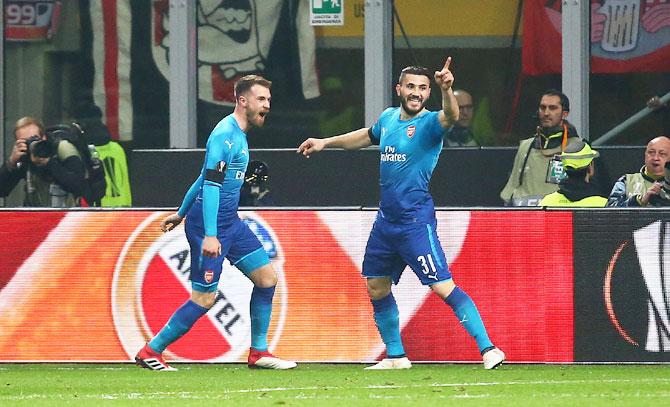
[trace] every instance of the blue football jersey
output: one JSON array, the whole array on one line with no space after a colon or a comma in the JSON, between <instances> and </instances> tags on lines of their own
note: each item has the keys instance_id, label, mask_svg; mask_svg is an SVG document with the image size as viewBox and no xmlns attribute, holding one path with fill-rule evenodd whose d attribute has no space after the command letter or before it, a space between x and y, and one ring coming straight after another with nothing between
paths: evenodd
<instances>
[{"instance_id":1,"label":"blue football jersey","mask_svg":"<svg viewBox=\"0 0 670 407\"><path fill-rule=\"evenodd\" d=\"M246 135L239 126L232 114L222 119L211 132L207 142L205 158L200 175L188 192L179 210L179 214L184 216L195 199L203 199L203 212L205 231L206 236L217 236L217 221L221 224L228 224L237 218L240 190L243 184L245 172L249 161L248 145ZM219 183L204 177L208 171L216 171L223 174L223 182Z\"/></svg>"},{"instance_id":2,"label":"blue football jersey","mask_svg":"<svg viewBox=\"0 0 670 407\"><path fill-rule=\"evenodd\" d=\"M426 111L408 120L400 120L400 107L386 109L370 130L371 142L380 146L380 185L381 189L380 206L380 215L390 222L401 222L428 221L434 217L434 205L428 189L430 180L442 148L444 131L438 119L438 112Z\"/></svg>"}]
</instances>

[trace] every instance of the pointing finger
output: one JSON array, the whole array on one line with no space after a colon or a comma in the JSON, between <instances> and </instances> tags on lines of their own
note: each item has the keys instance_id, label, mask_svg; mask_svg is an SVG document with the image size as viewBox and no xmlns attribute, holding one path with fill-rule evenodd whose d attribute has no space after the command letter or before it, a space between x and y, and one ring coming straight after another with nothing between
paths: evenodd
<instances>
[{"instance_id":1,"label":"pointing finger","mask_svg":"<svg viewBox=\"0 0 670 407\"><path fill-rule=\"evenodd\" d=\"M452 61L451 57L448 57L446 61L444 66L443 71L445 71L449 70L450 65L451 63L451 59Z\"/></svg>"}]
</instances>

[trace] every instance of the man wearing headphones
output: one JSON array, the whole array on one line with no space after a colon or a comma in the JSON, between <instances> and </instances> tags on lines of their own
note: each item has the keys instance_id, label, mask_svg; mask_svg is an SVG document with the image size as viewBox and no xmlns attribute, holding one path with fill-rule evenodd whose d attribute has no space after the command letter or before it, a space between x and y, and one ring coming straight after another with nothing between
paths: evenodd
<instances>
[{"instance_id":1,"label":"man wearing headphones","mask_svg":"<svg viewBox=\"0 0 670 407\"><path fill-rule=\"evenodd\" d=\"M568 96L557 90L551 89L544 92L540 100L538 111L539 124L536 129L535 136L521 141L510 176L500 195L506 206L536 206L543 197L558 190L558 184L564 177L562 162L554 156L563 152L571 139L579 137L576 130L567 120L570 108Z\"/></svg>"}]
</instances>

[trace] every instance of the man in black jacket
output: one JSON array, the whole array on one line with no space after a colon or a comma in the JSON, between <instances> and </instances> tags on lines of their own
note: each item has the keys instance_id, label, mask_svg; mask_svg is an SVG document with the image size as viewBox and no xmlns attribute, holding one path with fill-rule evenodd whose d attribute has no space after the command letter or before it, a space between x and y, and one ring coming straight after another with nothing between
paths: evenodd
<instances>
[{"instance_id":1,"label":"man in black jacket","mask_svg":"<svg viewBox=\"0 0 670 407\"><path fill-rule=\"evenodd\" d=\"M7 197L21 180L25 179L25 197L23 206L30 207L69 207L76 206L79 198L84 194L86 185L84 164L75 146L67 140L54 141L47 138L44 127L40 121L31 117L23 117L16 122L14 133L16 140L9 157L0 168L0 196Z\"/></svg>"}]
</instances>

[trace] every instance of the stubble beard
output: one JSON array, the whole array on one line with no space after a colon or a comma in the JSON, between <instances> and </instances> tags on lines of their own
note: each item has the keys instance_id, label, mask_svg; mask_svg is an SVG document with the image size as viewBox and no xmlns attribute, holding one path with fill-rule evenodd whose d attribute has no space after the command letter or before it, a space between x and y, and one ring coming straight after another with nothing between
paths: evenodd
<instances>
[{"instance_id":1,"label":"stubble beard","mask_svg":"<svg viewBox=\"0 0 670 407\"><path fill-rule=\"evenodd\" d=\"M414 116L421 112L425 107L426 102L425 100L421 101L418 110L413 110L408 107L409 98L403 98L401 103L404 110L408 115L413 116Z\"/></svg>"}]
</instances>

